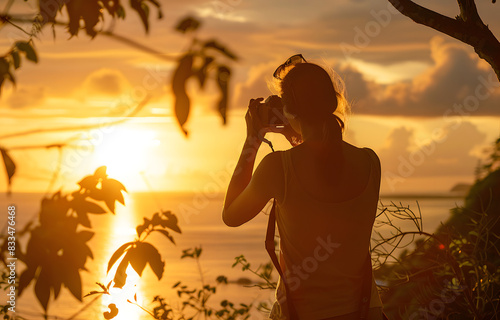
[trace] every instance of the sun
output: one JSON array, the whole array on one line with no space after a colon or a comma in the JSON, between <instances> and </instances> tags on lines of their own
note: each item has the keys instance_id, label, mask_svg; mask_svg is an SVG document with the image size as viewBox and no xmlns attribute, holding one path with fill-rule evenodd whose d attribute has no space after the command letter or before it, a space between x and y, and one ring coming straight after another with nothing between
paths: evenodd
<instances>
[{"instance_id":1,"label":"sun","mask_svg":"<svg viewBox=\"0 0 500 320\"><path fill-rule=\"evenodd\" d=\"M103 137L101 142L95 147L93 161L96 167L103 166L107 166L107 173L111 178L119 180L126 186L132 186L132 189L140 189L145 183L142 178L142 174L157 164L157 148L161 144L154 130L136 126L122 126L115 127L110 132L106 132Z\"/></svg>"}]
</instances>

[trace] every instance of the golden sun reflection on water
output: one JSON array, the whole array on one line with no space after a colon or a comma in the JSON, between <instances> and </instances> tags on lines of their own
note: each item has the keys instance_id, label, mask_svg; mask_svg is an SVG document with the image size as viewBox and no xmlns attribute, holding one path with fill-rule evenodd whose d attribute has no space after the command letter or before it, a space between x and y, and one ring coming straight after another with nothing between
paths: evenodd
<instances>
[{"instance_id":1,"label":"golden sun reflection on water","mask_svg":"<svg viewBox=\"0 0 500 320\"><path fill-rule=\"evenodd\" d=\"M126 271L127 275L126 283L123 288L115 288L111 286L110 290L110 295L102 295L102 312L110 312L109 304L114 304L118 310L118 315L112 319L117 320L140 320L147 314L138 307L138 306L126 301L128 300L139 305L143 304L142 298L143 292L141 284L141 278L129 264ZM109 240L106 244L106 256L111 257L116 250L124 244L135 240L136 236L135 227L137 223L133 210L133 202L132 198L125 194L125 201L127 205L121 208L120 212L115 216L110 227ZM120 261L118 260L109 272L106 278L106 286L113 278ZM105 274L108 266L108 259L101 267Z\"/></svg>"}]
</instances>

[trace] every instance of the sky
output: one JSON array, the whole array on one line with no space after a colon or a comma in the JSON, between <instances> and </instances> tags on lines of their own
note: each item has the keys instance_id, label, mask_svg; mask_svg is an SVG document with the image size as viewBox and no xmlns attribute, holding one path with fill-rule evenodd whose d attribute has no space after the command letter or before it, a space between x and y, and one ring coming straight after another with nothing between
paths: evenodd
<instances>
[{"instance_id":1,"label":"sky","mask_svg":"<svg viewBox=\"0 0 500 320\"><path fill-rule=\"evenodd\" d=\"M63 27L45 27L34 44L40 61L36 64L23 60L21 68L15 71L17 85L5 84L0 97L0 146L6 149L18 167L12 185L13 192L73 190L79 180L105 164L110 176L123 182L129 191L150 191L173 190L212 192L225 190L244 140L244 113L250 98L264 97L277 92L271 87L273 70L293 54L302 53L307 60L334 70L344 81L351 106L345 140L359 147L369 147L376 151L382 162L382 193L419 193L446 192L457 183L473 183L474 169L486 149L500 134L500 85L489 65L478 57L472 48L434 30L417 24L400 14L385 0L320 1L276 0L272 1L224 0L207 1L189 0L185 1L161 1L164 18L156 20L156 8L151 8L149 34L145 32L136 13L125 2L126 20L113 21L108 15L96 28L100 30L108 30L165 54L153 55L104 35L98 35L93 39L82 32L71 38ZM189 15L203 21L196 37L204 40L215 39L226 46L239 57L238 62L220 57L231 69L230 96L228 124L223 126L216 110L218 91L212 78L202 91L193 80L187 84L193 107L188 121L189 138L184 137L173 117L173 100L170 82L178 59L191 43L192 36L173 31L177 21ZM500 5L482 1L477 5L482 19L496 35L500 35ZM0 55L6 53L15 41L26 40L25 33L4 24L0 30ZM422 5L452 17L458 14L457 2L417 1ZM149 100L136 117L115 125L110 125L128 113L147 96ZM36 1L16 1L11 13L33 13ZM73 128L12 137L3 136L28 130L50 130L55 128ZM279 150L289 148L281 136L269 135ZM3 170L0 174L0 191L7 191L7 179ZM261 146L258 160L271 151L267 145ZM57 143L65 143L65 148L44 148ZM57 18L64 21L68 18L63 11ZM77 130L92 124L94 129ZM0 0L0 9L5 6L6 0ZM21 25L29 31L31 25Z\"/></svg>"}]
</instances>

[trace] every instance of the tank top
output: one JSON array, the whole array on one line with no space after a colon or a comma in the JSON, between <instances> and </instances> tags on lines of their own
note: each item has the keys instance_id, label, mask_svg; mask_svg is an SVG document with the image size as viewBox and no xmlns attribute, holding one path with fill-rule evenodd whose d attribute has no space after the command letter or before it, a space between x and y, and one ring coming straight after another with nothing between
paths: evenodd
<instances>
[{"instance_id":1,"label":"tank top","mask_svg":"<svg viewBox=\"0 0 500 320\"><path fill-rule=\"evenodd\" d=\"M368 254L372 228L376 215L380 184L380 165L376 155L371 149L363 148L370 159L371 167L368 181L362 192L353 198L339 202L319 201L301 185L297 177L296 171L301 169L293 166L289 150L281 152L285 181L285 190L283 200L277 203L276 219L280 238L280 257L283 270L290 291L290 295L300 319L323 319L357 311L360 307L361 291L363 276L362 266ZM370 308L382 306L374 280L372 281ZM279 295L283 287L279 285L277 295Z\"/></svg>"}]
</instances>

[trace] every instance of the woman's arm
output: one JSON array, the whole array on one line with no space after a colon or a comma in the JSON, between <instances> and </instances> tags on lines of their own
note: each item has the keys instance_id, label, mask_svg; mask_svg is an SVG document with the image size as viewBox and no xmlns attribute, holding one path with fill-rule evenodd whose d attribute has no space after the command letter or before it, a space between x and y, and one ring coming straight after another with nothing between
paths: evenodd
<instances>
[{"instance_id":1,"label":"woman's arm","mask_svg":"<svg viewBox=\"0 0 500 320\"><path fill-rule=\"evenodd\" d=\"M256 154L261 144L263 135L267 132L267 129L261 125L256 115L256 111L262 99L250 100L249 109L245 117L247 125L247 134L242 151L228 187L226 195L222 217L225 224L229 226L238 226L250 220L256 216L273 196L276 192L275 188L278 177L277 166L280 166L280 158L278 154L268 154L261 162L252 177Z\"/></svg>"}]
</instances>

